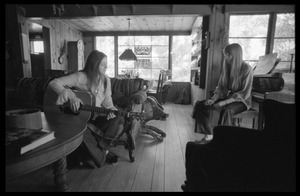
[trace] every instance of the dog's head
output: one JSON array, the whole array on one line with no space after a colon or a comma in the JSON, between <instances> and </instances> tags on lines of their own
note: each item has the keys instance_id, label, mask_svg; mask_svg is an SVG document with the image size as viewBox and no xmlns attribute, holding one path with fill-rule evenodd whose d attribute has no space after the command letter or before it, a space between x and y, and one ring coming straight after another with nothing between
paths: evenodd
<instances>
[{"instance_id":1,"label":"dog's head","mask_svg":"<svg viewBox=\"0 0 300 196\"><path fill-rule=\"evenodd\" d=\"M158 106L155 99L151 98L152 97L147 97L146 101L143 103L143 107L145 112L145 118L147 121L152 120L166 120L166 119L169 115L166 113L159 107Z\"/></svg>"}]
</instances>

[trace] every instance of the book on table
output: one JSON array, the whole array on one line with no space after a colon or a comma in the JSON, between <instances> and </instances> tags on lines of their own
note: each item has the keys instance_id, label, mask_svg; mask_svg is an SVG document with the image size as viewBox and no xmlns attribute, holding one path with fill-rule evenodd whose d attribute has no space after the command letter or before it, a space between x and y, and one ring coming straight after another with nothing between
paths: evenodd
<instances>
[{"instance_id":1,"label":"book on table","mask_svg":"<svg viewBox=\"0 0 300 196\"><path fill-rule=\"evenodd\" d=\"M40 129L17 128L16 128L6 128L6 152L9 154L23 154L40 146L56 138L54 136L54 131L50 131L42 128Z\"/></svg>"}]
</instances>

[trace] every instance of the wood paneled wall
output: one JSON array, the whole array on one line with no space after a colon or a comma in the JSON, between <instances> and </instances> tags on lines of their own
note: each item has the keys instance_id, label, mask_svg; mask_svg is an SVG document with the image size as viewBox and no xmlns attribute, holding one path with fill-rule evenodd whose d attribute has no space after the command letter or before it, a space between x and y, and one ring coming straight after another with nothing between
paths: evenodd
<instances>
[{"instance_id":1,"label":"wood paneled wall","mask_svg":"<svg viewBox=\"0 0 300 196\"><path fill-rule=\"evenodd\" d=\"M61 65L58 61L64 42L73 41L77 41L78 39L82 39L82 33L71 26L62 22L58 20L51 19L35 21L36 20L30 20L24 16L25 14L23 9L17 9L16 5L10 4L6 6L6 22L5 26L6 36L6 50L7 54L6 61L6 87L14 87L16 82L17 78L24 77L32 77L31 68L30 52L29 37L29 30L28 25L32 22L42 25L45 30L49 35L43 34L44 41L45 47L50 46L49 50L47 50L47 53L51 53L47 56L47 60L44 65L46 70L47 69L68 70L68 61L67 57ZM25 56L23 55L25 49L26 51ZM45 39L49 40L46 43Z\"/></svg>"},{"instance_id":2,"label":"wood paneled wall","mask_svg":"<svg viewBox=\"0 0 300 196\"><path fill-rule=\"evenodd\" d=\"M70 41L76 41L80 39L82 39L82 33L69 25L59 20L55 19L51 19L47 20L40 20L42 21L38 23L45 27L49 28L50 32L50 39L51 45L50 43L51 49L51 69L60 70L68 70L68 60L66 57L63 63L61 65L58 61L58 59L61 54L64 43L66 40L66 44ZM31 22L35 22L33 21L31 20Z\"/></svg>"}]
</instances>

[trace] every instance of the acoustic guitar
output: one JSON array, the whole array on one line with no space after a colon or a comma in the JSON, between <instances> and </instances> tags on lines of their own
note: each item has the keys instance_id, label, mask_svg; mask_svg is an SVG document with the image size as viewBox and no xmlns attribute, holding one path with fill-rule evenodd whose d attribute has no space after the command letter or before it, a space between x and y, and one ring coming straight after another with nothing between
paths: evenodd
<instances>
[{"instance_id":1,"label":"acoustic guitar","mask_svg":"<svg viewBox=\"0 0 300 196\"><path fill-rule=\"evenodd\" d=\"M62 113L72 115L78 115L86 122L93 118L94 114L94 113L98 113L103 116L105 116L111 112L112 112L116 115L125 116L139 120L143 120L144 116L144 112L130 112L118 111L109 109L102 107L96 107L95 104L95 100L96 100L95 96L91 92L75 90L72 90L79 99L85 104L81 104L79 109L77 112L73 112L69 106L69 102L65 103L62 105L56 105L56 101L58 97L58 94L48 86L45 91L43 103L43 109L45 113Z\"/></svg>"}]
</instances>

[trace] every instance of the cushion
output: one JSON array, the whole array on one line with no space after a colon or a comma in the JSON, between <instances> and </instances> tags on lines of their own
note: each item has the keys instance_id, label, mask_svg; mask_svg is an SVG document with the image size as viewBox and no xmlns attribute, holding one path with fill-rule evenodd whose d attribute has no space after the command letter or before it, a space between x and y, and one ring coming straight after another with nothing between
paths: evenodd
<instances>
[{"instance_id":1,"label":"cushion","mask_svg":"<svg viewBox=\"0 0 300 196\"><path fill-rule=\"evenodd\" d=\"M114 105L120 107L124 109L128 106L129 102L129 98L122 93L123 92L117 91L113 91L112 94L112 98Z\"/></svg>"}]
</instances>

